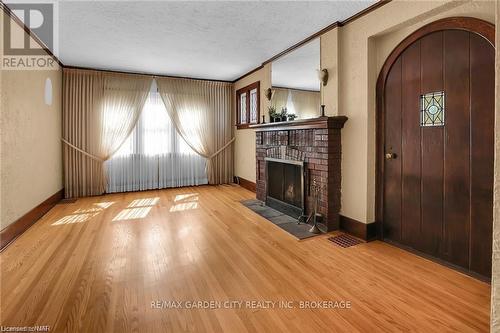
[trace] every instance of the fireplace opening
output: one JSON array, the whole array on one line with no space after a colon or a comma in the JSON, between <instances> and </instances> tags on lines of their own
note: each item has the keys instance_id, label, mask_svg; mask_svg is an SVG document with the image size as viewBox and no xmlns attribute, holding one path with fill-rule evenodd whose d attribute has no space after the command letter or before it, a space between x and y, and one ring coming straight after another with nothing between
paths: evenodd
<instances>
[{"instance_id":1,"label":"fireplace opening","mask_svg":"<svg viewBox=\"0 0 500 333\"><path fill-rule=\"evenodd\" d=\"M270 158L266 158L267 178L267 186L266 205L284 213L297 219L305 213L304 196L304 162L300 161Z\"/></svg>"}]
</instances>

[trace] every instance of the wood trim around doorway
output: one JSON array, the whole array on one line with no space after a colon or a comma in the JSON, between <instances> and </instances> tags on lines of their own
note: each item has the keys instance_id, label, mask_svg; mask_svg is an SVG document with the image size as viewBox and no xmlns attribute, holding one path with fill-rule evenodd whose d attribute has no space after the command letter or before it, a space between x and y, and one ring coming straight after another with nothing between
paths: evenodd
<instances>
[{"instance_id":1,"label":"wood trim around doorway","mask_svg":"<svg viewBox=\"0 0 500 333\"><path fill-rule=\"evenodd\" d=\"M483 20L471 17L451 17L438 20L422 27L412 33L396 46L387 58L379 74L376 85L376 193L375 214L377 225L377 237L383 240L383 225L384 217L383 210L384 204L383 200L384 188L384 139L385 121L384 98L385 86L388 74L394 63L405 49L419 39L431 33L444 30L462 30L471 32L479 35L488 40L491 45L495 47L495 25Z\"/></svg>"}]
</instances>

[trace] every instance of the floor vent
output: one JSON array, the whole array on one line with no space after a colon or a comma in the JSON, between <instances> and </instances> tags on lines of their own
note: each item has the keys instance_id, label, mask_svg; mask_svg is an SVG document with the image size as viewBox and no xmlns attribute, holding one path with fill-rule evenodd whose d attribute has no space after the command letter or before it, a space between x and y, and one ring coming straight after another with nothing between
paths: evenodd
<instances>
[{"instance_id":1,"label":"floor vent","mask_svg":"<svg viewBox=\"0 0 500 333\"><path fill-rule=\"evenodd\" d=\"M337 236L331 237L329 237L328 240L334 243L334 244L343 248L345 248L357 245L363 243L362 241L356 238L346 234L342 234Z\"/></svg>"}]
</instances>

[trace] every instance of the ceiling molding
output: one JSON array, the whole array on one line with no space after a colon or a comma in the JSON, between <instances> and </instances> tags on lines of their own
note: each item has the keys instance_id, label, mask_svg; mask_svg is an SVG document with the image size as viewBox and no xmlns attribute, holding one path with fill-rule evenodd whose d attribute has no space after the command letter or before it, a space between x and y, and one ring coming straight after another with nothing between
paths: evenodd
<instances>
[{"instance_id":1,"label":"ceiling molding","mask_svg":"<svg viewBox=\"0 0 500 333\"><path fill-rule=\"evenodd\" d=\"M316 38L327 32L336 28L344 26L381 7L387 4L393 0L379 0L378 2L342 21L337 21L331 24L308 37L279 53L265 61L258 67L244 74L232 82L240 80L249 75L260 69L265 65L289 53Z\"/></svg>"},{"instance_id":2,"label":"ceiling molding","mask_svg":"<svg viewBox=\"0 0 500 333\"><path fill-rule=\"evenodd\" d=\"M236 79L232 81L234 83L242 79L247 76L248 76L261 69L265 66L263 65L261 65L244 74Z\"/></svg>"},{"instance_id":3,"label":"ceiling molding","mask_svg":"<svg viewBox=\"0 0 500 333\"><path fill-rule=\"evenodd\" d=\"M190 77L167 75L158 75L147 73L133 72L110 70L104 70L100 69L74 66L65 66L40 39L16 16L4 2L0 0L0 5L5 13L16 22L19 26L23 28L25 32L37 42L42 48L46 52L62 67L67 68L90 70L119 73L142 75L162 77L181 78L198 80L234 83L242 79L263 68L267 64L281 57L325 33L336 28L344 26L381 7L392 1L393 0L380 0L376 3L342 21L337 21L331 24L281 52L270 58L257 67L249 71L237 78L231 81L227 80L222 80Z\"/></svg>"}]
</instances>

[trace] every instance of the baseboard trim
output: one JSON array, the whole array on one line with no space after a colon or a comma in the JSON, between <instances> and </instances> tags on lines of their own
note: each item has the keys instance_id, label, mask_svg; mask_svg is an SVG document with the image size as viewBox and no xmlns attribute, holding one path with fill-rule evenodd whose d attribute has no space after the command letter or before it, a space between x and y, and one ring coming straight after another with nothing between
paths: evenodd
<instances>
[{"instance_id":1,"label":"baseboard trim","mask_svg":"<svg viewBox=\"0 0 500 333\"><path fill-rule=\"evenodd\" d=\"M377 225L375 222L367 224L345 216L341 215L339 216L340 228L341 230L356 237L366 241L371 241L377 239Z\"/></svg>"},{"instance_id":2,"label":"baseboard trim","mask_svg":"<svg viewBox=\"0 0 500 333\"><path fill-rule=\"evenodd\" d=\"M441 259L417 250L405 245L392 241L388 239L382 239L382 241L386 243L408 252L428 260L449 268L457 271L471 277L482 281L491 284L491 277L484 276L457 265L451 263Z\"/></svg>"},{"instance_id":3,"label":"baseboard trim","mask_svg":"<svg viewBox=\"0 0 500 333\"><path fill-rule=\"evenodd\" d=\"M61 200L63 199L64 193L64 189L61 189L20 218L6 227L0 231L0 252L2 251L10 244L30 227L34 224Z\"/></svg>"},{"instance_id":4,"label":"baseboard trim","mask_svg":"<svg viewBox=\"0 0 500 333\"><path fill-rule=\"evenodd\" d=\"M256 191L256 183L245 179L241 177L235 176L234 179L234 183L235 183L246 189L255 193Z\"/></svg>"}]
</instances>

